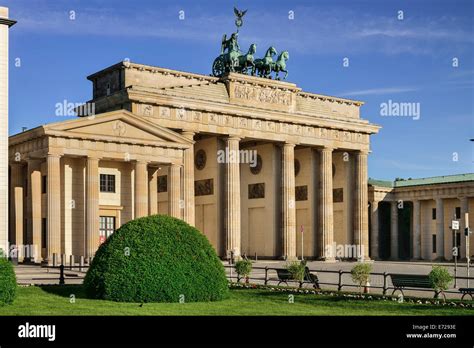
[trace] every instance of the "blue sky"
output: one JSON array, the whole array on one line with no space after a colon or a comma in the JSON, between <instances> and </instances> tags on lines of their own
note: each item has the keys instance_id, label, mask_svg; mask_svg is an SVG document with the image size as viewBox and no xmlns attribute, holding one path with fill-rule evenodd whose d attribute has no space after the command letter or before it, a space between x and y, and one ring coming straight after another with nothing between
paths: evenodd
<instances>
[{"instance_id":1,"label":"blue sky","mask_svg":"<svg viewBox=\"0 0 474 348\"><path fill-rule=\"evenodd\" d=\"M473 142L468 141L474 137L474 1L434 1L423 0L389 1L323 0L309 1L211 1L185 0L181 1L43 0L2 0L1 5L10 7L10 17L19 22L10 30L10 134L18 133L22 127L31 128L41 124L59 121L55 113L55 104L65 99L71 102L82 102L91 99L92 89L87 75L127 58L134 62L205 74L210 74L212 60L219 54L221 37L225 33L230 34L234 29L233 5L248 10L239 37L241 48L246 50L252 41L258 44L257 57L271 45L290 52L288 79L307 91L362 100L366 103L361 110L362 117L383 127L378 135L372 136L372 153L369 157L369 177L385 179L419 177L474 172ZM420 103L420 118L380 116L380 104L389 102ZM349 58L349 67L343 67L343 58ZM186 17L183 21L178 18L181 9ZM403 11L403 21L397 18L399 10ZM70 20L70 11L75 11L75 20ZM453 57L458 59L458 67L453 67ZM294 11L294 20L289 19L289 11Z\"/></svg>"}]
</instances>

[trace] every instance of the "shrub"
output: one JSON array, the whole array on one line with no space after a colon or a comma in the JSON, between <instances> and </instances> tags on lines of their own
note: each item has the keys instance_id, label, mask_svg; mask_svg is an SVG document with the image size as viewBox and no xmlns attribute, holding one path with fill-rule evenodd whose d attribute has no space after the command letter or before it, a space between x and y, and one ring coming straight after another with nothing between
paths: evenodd
<instances>
[{"instance_id":1,"label":"shrub","mask_svg":"<svg viewBox=\"0 0 474 348\"><path fill-rule=\"evenodd\" d=\"M242 259L244 260L237 261L235 265L235 269L240 278L245 278L247 283L248 283L248 277L250 274L252 269L252 265L251 261L247 259Z\"/></svg>"},{"instance_id":2,"label":"shrub","mask_svg":"<svg viewBox=\"0 0 474 348\"><path fill-rule=\"evenodd\" d=\"M444 291L448 289L450 283L453 279L453 278L449 272L445 267L439 266L433 266L432 270L429 274L429 278L431 283L432 288L437 292Z\"/></svg>"},{"instance_id":3,"label":"shrub","mask_svg":"<svg viewBox=\"0 0 474 348\"><path fill-rule=\"evenodd\" d=\"M292 275L292 279L293 279L300 282L300 283L304 281L304 279L306 263L305 261L292 261L287 263L286 268L291 275Z\"/></svg>"},{"instance_id":4,"label":"shrub","mask_svg":"<svg viewBox=\"0 0 474 348\"><path fill-rule=\"evenodd\" d=\"M0 253L0 307L7 304L11 304L14 300L16 296L16 292L17 288L16 278L12 263L6 258Z\"/></svg>"},{"instance_id":5,"label":"shrub","mask_svg":"<svg viewBox=\"0 0 474 348\"><path fill-rule=\"evenodd\" d=\"M154 215L130 221L121 227L100 246L85 277L84 284L86 293L89 297L127 302L177 302L214 301L224 299L228 294L228 284L223 265L208 240L200 231L181 220L163 215Z\"/></svg>"},{"instance_id":6,"label":"shrub","mask_svg":"<svg viewBox=\"0 0 474 348\"><path fill-rule=\"evenodd\" d=\"M359 263L351 269L351 275L353 282L359 285L359 288L362 293L362 286L363 286L369 281L371 270L372 272L372 267L370 264L366 263Z\"/></svg>"}]
</instances>

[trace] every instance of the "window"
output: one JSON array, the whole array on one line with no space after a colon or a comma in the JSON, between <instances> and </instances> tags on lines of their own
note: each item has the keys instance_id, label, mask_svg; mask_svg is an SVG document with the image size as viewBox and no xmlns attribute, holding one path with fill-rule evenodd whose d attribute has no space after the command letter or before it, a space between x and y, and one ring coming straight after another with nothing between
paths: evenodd
<instances>
[{"instance_id":1,"label":"window","mask_svg":"<svg viewBox=\"0 0 474 348\"><path fill-rule=\"evenodd\" d=\"M432 219L435 220L436 220L436 208L433 208L432 211Z\"/></svg>"},{"instance_id":2,"label":"window","mask_svg":"<svg viewBox=\"0 0 474 348\"><path fill-rule=\"evenodd\" d=\"M43 194L47 193L47 176L45 175L42 176L41 189Z\"/></svg>"},{"instance_id":3,"label":"window","mask_svg":"<svg viewBox=\"0 0 474 348\"><path fill-rule=\"evenodd\" d=\"M432 236L432 253L436 253L437 248L436 241L436 236L434 233Z\"/></svg>"},{"instance_id":4,"label":"window","mask_svg":"<svg viewBox=\"0 0 474 348\"><path fill-rule=\"evenodd\" d=\"M115 175L104 174L100 174L100 192L110 192L114 193L115 191Z\"/></svg>"},{"instance_id":5,"label":"window","mask_svg":"<svg viewBox=\"0 0 474 348\"><path fill-rule=\"evenodd\" d=\"M46 248L47 247L46 242L47 244L47 220L46 218L42 218L41 233L41 246L42 248Z\"/></svg>"},{"instance_id":6,"label":"window","mask_svg":"<svg viewBox=\"0 0 474 348\"><path fill-rule=\"evenodd\" d=\"M461 209L460 207L456 207L455 210L455 217L456 219L460 219L461 217Z\"/></svg>"},{"instance_id":7,"label":"window","mask_svg":"<svg viewBox=\"0 0 474 348\"><path fill-rule=\"evenodd\" d=\"M100 231L100 238L101 242L105 241L105 239L109 237L115 230L115 217L107 216L100 216L100 227L99 225Z\"/></svg>"},{"instance_id":8,"label":"window","mask_svg":"<svg viewBox=\"0 0 474 348\"><path fill-rule=\"evenodd\" d=\"M167 175L163 175L165 176L158 176L158 193L167 192Z\"/></svg>"}]
</instances>

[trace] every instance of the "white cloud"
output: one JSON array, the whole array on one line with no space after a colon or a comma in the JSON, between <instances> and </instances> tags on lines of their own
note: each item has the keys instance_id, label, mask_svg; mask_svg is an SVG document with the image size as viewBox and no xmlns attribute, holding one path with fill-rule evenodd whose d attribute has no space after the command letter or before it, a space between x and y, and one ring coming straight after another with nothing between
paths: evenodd
<instances>
[{"instance_id":1,"label":"white cloud","mask_svg":"<svg viewBox=\"0 0 474 348\"><path fill-rule=\"evenodd\" d=\"M413 87L387 87L385 88L377 88L361 90L351 91L346 92L338 93L338 95L347 96L353 96L374 95L379 95L394 94L410 92L417 91L419 90L419 88Z\"/></svg>"},{"instance_id":2,"label":"white cloud","mask_svg":"<svg viewBox=\"0 0 474 348\"><path fill-rule=\"evenodd\" d=\"M244 19L244 25L241 31L242 46L246 47L252 42L256 42L261 53L270 45L274 45L281 50L285 49L313 55L366 53L399 54L442 54L442 50L455 46L459 52L470 47L474 41L472 31L461 30L459 22L450 17L433 18L428 15L424 17L418 17L416 21L405 20L401 23L393 16L382 16L371 13L362 14L353 10L335 6L322 8L309 6L294 6L295 20L288 20L286 12L270 11L263 9L251 9ZM234 30L233 15L230 10L228 16L210 12L207 8L187 6L186 20L178 20L179 6L158 4L154 7L132 11L125 11L118 8L84 8L77 12L75 21L70 21L66 10L38 5L26 7L16 13L18 24L14 30L29 32L48 32L58 34L127 37L150 37L208 42L219 41L223 33ZM443 49L439 49L441 42Z\"/></svg>"}]
</instances>

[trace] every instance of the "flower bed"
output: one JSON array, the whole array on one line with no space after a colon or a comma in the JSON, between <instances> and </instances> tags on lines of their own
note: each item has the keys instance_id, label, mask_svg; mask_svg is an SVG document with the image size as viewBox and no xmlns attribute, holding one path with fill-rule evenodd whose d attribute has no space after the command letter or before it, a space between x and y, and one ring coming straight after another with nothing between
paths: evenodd
<instances>
[{"instance_id":1,"label":"flower bed","mask_svg":"<svg viewBox=\"0 0 474 348\"><path fill-rule=\"evenodd\" d=\"M250 289L267 290L273 292L281 292L283 293L317 295L328 296L332 296L349 300L382 301L397 301L403 303L419 304L434 305L467 308L474 308L474 301L464 302L461 303L460 300L452 300L448 299L444 302L437 299L431 299L407 296L404 296L402 302L398 296L394 296L375 294L362 294L353 292L349 292L326 290L303 289L294 287L284 286L278 286L255 284L245 284L233 282L229 282L229 287L236 289Z\"/></svg>"}]
</instances>

